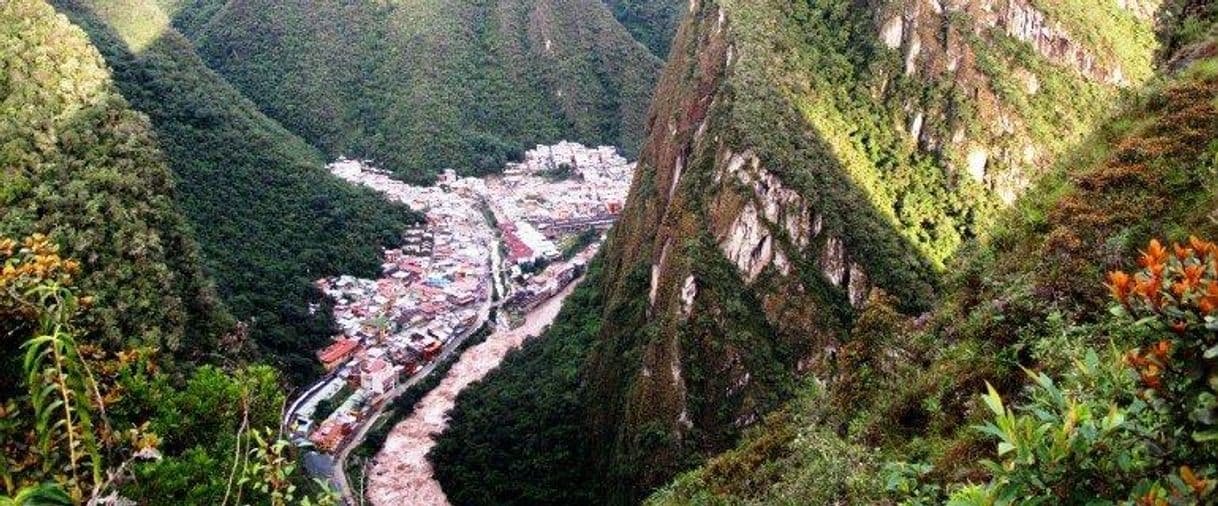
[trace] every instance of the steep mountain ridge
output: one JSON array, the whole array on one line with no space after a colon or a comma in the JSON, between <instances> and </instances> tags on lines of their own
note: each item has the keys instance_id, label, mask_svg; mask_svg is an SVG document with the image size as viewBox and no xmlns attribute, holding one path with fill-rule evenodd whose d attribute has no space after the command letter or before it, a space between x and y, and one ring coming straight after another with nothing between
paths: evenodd
<instances>
[{"instance_id":1,"label":"steep mountain ridge","mask_svg":"<svg viewBox=\"0 0 1218 506\"><path fill-rule=\"evenodd\" d=\"M1125 351L1162 340L1176 331L1141 326L1117 309L1101 282L1106 273L1127 268L1147 240L1166 236L1175 240L1218 234L1218 61L1218 11L1202 2L1173 2L1159 15L1173 22L1161 27L1163 69L1150 85L1131 98L1100 128L1068 153L1006 214L992 238L956 261L942 304L917 319L894 312L889 297L874 297L853 327L850 340L832 356L831 367L735 447L682 477L647 500L654 505L722 503L761 504L842 501L861 503L941 500L986 482L994 472L981 461L995 458L995 442L979 429L990 420L977 397L990 382L1016 405L1036 396L1027 385L1041 381L1034 374L1069 375L1106 360L1116 362L1118 374L1132 374ZM1092 447L1081 444L1067 465L1070 481L1042 485L1064 503L1149 497L1147 480L1164 480L1161 470L1126 463L1122 473L1096 473L1086 468L1113 464L1109 443ZM1089 383L1090 391L1059 386L1077 406L1098 393L1106 410L1126 409L1128 400ZM1203 494L1193 498L1174 491L1164 494L1183 504L1206 503ZM1046 460L1025 465L1048 470L1059 463ZM1082 489L1083 497L1070 495L1069 484ZM1138 426L1142 438L1154 432ZM1136 394L1149 400L1154 394L1142 391Z\"/></svg>"},{"instance_id":2,"label":"steep mountain ridge","mask_svg":"<svg viewBox=\"0 0 1218 506\"><path fill-rule=\"evenodd\" d=\"M585 362L579 393L588 440L558 462L591 467L586 475L612 478L589 486L613 503L632 503L685 467L730 445L741 429L753 425L795 391L801 376L827 374L873 290L881 288L901 311L916 314L932 307L944 269L967 243L988 238L1001 212L1101 123L1130 87L1138 87L1153 74L1155 3L1063 2L739 2L693 1L657 91L631 197L603 256L602 305L604 324L566 335L551 332L535 353L554 347L586 355L562 360ZM484 449L475 455L441 443L433 459L446 490L471 487L465 478L483 472L515 476L494 459L544 460L559 457L501 433L483 444L479 435L494 419L459 403L449 430L466 446ZM526 388L508 371L467 395L491 405ZM497 499L512 497L510 484Z\"/></svg>"},{"instance_id":3,"label":"steep mountain ridge","mask_svg":"<svg viewBox=\"0 0 1218 506\"><path fill-rule=\"evenodd\" d=\"M645 111L662 62L637 43L598 0L498 1L303 2L276 0L245 0L170 5L170 11L196 44L205 61L260 106L263 111L332 157L340 155L370 157L410 181L428 181L442 169L453 168L464 174L490 173L534 144L562 139L617 145L637 153Z\"/></svg>"},{"instance_id":4,"label":"steep mountain ridge","mask_svg":"<svg viewBox=\"0 0 1218 506\"><path fill-rule=\"evenodd\" d=\"M330 332L329 311L310 311L310 305L324 302L311 282L326 275L341 273L373 273L378 269L381 246L397 239L398 232L418 217L401 206L391 205L372 192L354 188L326 173L320 153L267 117L219 76L207 68L190 43L172 28L168 15L152 0L67 0L51 2L87 32L113 71L118 88L136 109L148 115L177 182L179 203L194 226L207 267L234 316L249 324L249 335L285 372L304 378L318 367L311 351L322 345Z\"/></svg>"}]
</instances>

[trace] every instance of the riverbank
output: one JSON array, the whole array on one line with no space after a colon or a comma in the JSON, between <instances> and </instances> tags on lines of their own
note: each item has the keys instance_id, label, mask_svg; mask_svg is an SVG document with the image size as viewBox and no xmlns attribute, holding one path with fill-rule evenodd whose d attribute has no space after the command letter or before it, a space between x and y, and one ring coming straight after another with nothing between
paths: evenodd
<instances>
[{"instance_id":1,"label":"riverbank","mask_svg":"<svg viewBox=\"0 0 1218 506\"><path fill-rule=\"evenodd\" d=\"M367 497L371 504L385 506L408 504L420 506L447 505L448 501L434 475L432 467L426 456L435 444L435 436L445 429L447 422L447 414L454 406L458 394L470 384L481 379L498 366L509 352L520 347L527 339L538 335L551 324L567 298L579 281L575 281L530 312L520 327L506 331L495 332L483 343L473 347L463 353L440 384L418 402L412 414L392 430L384 446L371 465L368 480Z\"/></svg>"}]
</instances>

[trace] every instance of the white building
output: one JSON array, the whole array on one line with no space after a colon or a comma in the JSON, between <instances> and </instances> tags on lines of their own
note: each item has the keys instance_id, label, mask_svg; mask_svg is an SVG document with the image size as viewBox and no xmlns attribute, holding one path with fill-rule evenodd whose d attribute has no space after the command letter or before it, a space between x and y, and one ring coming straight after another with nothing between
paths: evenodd
<instances>
[{"instance_id":1,"label":"white building","mask_svg":"<svg viewBox=\"0 0 1218 506\"><path fill-rule=\"evenodd\" d=\"M367 390L374 395L381 395L393 389L396 385L397 376L395 368L385 360L381 358L375 358L364 362L361 368L361 387Z\"/></svg>"}]
</instances>

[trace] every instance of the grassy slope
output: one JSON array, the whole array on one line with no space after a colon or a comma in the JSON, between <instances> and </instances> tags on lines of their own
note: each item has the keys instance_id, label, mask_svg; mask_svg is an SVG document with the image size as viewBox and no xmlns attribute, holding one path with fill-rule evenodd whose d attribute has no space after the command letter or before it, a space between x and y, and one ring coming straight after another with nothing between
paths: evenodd
<instances>
[{"instance_id":1,"label":"grassy slope","mask_svg":"<svg viewBox=\"0 0 1218 506\"><path fill-rule=\"evenodd\" d=\"M17 0L0 5L0 115L0 235L16 239L35 233L46 233L63 246L64 256L81 260L85 273L80 289L96 297L96 304L85 313L84 326L108 345L144 343L174 352L205 352L232 323L203 272L194 238L173 199L178 195L164 156L158 149L151 125L121 97L101 56L79 29L57 16L52 8L40 0ZM9 329L0 329L7 338Z\"/></svg>"},{"instance_id":2,"label":"grassy slope","mask_svg":"<svg viewBox=\"0 0 1218 506\"><path fill-rule=\"evenodd\" d=\"M1146 344L1131 340L1126 323L1104 311L1105 291L1100 284L1104 270L1130 267L1123 264L1150 236L1182 240L1190 234L1213 237L1218 231L1218 190L1214 177L1218 168L1218 60L1211 59L1155 84L1101 130L1081 144L1006 217L993 240L965 257L954 269L953 286L927 326L919 330L907 319L877 303L859 323L827 389L810 388L735 448L681 478L649 499L648 504L769 504L808 500L886 501L878 467L885 461L923 461L935 465L928 481L941 484L985 477L977 459L991 457L992 442L978 442L978 433L966 427L984 415L973 409L985 379L1012 395L1026 379L1017 365L1056 374L1071 365L1087 346L1122 348Z\"/></svg>"},{"instance_id":3,"label":"grassy slope","mask_svg":"<svg viewBox=\"0 0 1218 506\"><path fill-rule=\"evenodd\" d=\"M592 0L498 1L459 2L451 0L372 2L251 0L236 2L165 3L197 45L205 61L260 106L261 110L329 155L370 156L409 180L424 181L446 167L469 174L490 172L535 143L567 138L592 143L609 143L637 151L644 114L661 62L637 44L601 3Z\"/></svg>"},{"instance_id":4,"label":"grassy slope","mask_svg":"<svg viewBox=\"0 0 1218 506\"><path fill-rule=\"evenodd\" d=\"M252 336L277 364L298 375L315 368L311 353L330 332L324 313L310 314L307 305L321 298L309 283L320 277L337 273L370 274L378 270L381 245L391 242L412 215L402 208L389 205L372 192L357 190L325 173L318 152L262 114L223 79L205 67L187 40L168 27L168 20L154 3L140 0L64 1L54 3L87 31L111 67L122 94L150 118L178 182L180 204L196 228L204 258L234 316L251 323Z\"/></svg>"}]
</instances>

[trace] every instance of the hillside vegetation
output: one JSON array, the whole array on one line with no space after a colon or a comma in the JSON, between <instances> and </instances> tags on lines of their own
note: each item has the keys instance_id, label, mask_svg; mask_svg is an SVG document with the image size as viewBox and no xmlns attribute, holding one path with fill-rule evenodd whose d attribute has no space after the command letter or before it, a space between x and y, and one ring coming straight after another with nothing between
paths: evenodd
<instances>
[{"instance_id":1,"label":"hillside vegetation","mask_svg":"<svg viewBox=\"0 0 1218 506\"><path fill-rule=\"evenodd\" d=\"M653 54L662 59L667 57L674 37L684 14L688 11L688 3L681 0L604 0L615 16L636 40L648 47Z\"/></svg>"},{"instance_id":2,"label":"hillside vegetation","mask_svg":"<svg viewBox=\"0 0 1218 506\"><path fill-rule=\"evenodd\" d=\"M42 0L13 0L0 3L0 232L0 360L6 373L0 376L0 504L36 505L103 504L120 495L148 504L222 504L228 495L245 497L244 504L271 504L271 496L305 483L283 464L293 458L283 446L271 447L283 399L282 381L273 368L240 362L235 344L221 336L234 326L202 270L192 232L176 209L174 181L148 119L120 96L109 69L84 32ZM252 485L267 481L265 492Z\"/></svg>"},{"instance_id":3,"label":"hillside vegetation","mask_svg":"<svg viewBox=\"0 0 1218 506\"><path fill-rule=\"evenodd\" d=\"M1215 437L1214 354L1201 352L1214 345L1215 285L1207 281L1217 267L1213 245L1199 238L1218 236L1218 61L1210 57L1158 82L1064 160L1006 219L992 241L970 253L954 268L943 306L919 321L898 314L879 298L863 313L830 373L748 435L740 445L650 497L648 504L767 504L809 499L857 502L988 504L995 499L1157 504L1207 504L1213 500ZM1187 281L1156 280L1166 265L1167 277L1197 270L1199 295L1193 295ZM1164 236L1180 243L1170 254L1162 242L1147 242ZM1120 270L1135 269L1145 267L1126 283ZM1162 282L1162 293L1141 286ZM998 389L982 397L988 382Z\"/></svg>"},{"instance_id":4,"label":"hillside vegetation","mask_svg":"<svg viewBox=\"0 0 1218 506\"><path fill-rule=\"evenodd\" d=\"M62 247L63 255L80 260L85 275L79 279L80 288L94 295L94 305L81 317L93 338L112 347L127 344L158 346L179 354L209 349L213 339L233 324L203 271L193 233L179 210L174 180L146 117L135 112L119 93L104 62L79 29L55 19L41 2L24 1L5 4L0 31L0 152L0 237L19 238L42 232ZM0 334L6 340L16 330L3 322ZM17 378L4 377L4 387Z\"/></svg>"},{"instance_id":5,"label":"hillside vegetation","mask_svg":"<svg viewBox=\"0 0 1218 506\"><path fill-rule=\"evenodd\" d=\"M441 169L452 168L463 174L481 174L496 171L534 144L565 139L620 146L629 152L637 152L645 114L661 62L634 39L597 0L500 1L304 2L273 0L248 0L237 2L165 2L176 23L192 38L206 62L273 118L332 158L341 155L371 158L409 181L430 181Z\"/></svg>"},{"instance_id":6,"label":"hillside vegetation","mask_svg":"<svg viewBox=\"0 0 1218 506\"><path fill-rule=\"evenodd\" d=\"M154 2L142 0L66 0L53 3L85 30L113 70L118 88L136 109L148 115L177 181L178 202L195 229L207 268L233 315L248 324L249 335L271 360L290 373L303 377L317 368L312 352L324 344L330 330L329 311L311 311L309 305L322 302L320 293L310 284L321 277L342 273L370 275L378 271L382 246L396 241L401 230L418 217L401 206L393 206L371 191L356 189L325 172L319 152L257 111L257 107L202 63L189 42L168 25L168 19Z\"/></svg>"},{"instance_id":7,"label":"hillside vegetation","mask_svg":"<svg viewBox=\"0 0 1218 506\"><path fill-rule=\"evenodd\" d=\"M577 488L593 491L596 500L617 504L635 503L680 472L734 445L739 435L787 406L819 405L806 383L850 374L856 340L880 306L893 315L920 315L940 305L939 296L954 293L959 259L978 244L994 244L1006 228L1011 206L1026 192L1045 193L1037 182L1054 177L1051 168L1074 158L1119 105L1148 82L1159 46L1153 21L1141 3L1118 9L1100 1L1056 3L1053 9L1015 0L945 3L941 11L915 1L698 1L683 23L657 91L632 195L603 255L599 291L601 325L549 333L537 351L465 393L432 460L447 492L475 504L565 497L565 489L545 489L525 478L557 470L591 479ZM891 394L951 383L969 386L925 403L960 428L987 373L1007 363L990 349L965 346L957 352L989 361L989 369L956 356L915 380L905 377L875 389L877 398L895 405L874 415L882 435L917 437L910 429L929 422L922 393L893 398ZM871 448L838 432L871 419L860 407L838 407L843 426L796 421L759 445L777 448L789 437L827 455L851 455L852 445ZM787 468L811 480L824 472L860 469L857 479L883 462L843 460L840 468L802 466L748 453L740 487ZM578 381L533 382L527 373L555 364L583 364ZM501 410L527 397L533 409L507 423ZM1020 376L1005 374L1002 393L1011 393ZM1145 232L1130 234L1126 248L1145 243ZM886 331L884 342L903 343L905 336ZM799 494L771 497L777 502L801 502ZM809 502L836 496L841 489L827 489ZM897 351L917 371L929 366ZM928 347L944 338L926 337Z\"/></svg>"}]
</instances>

